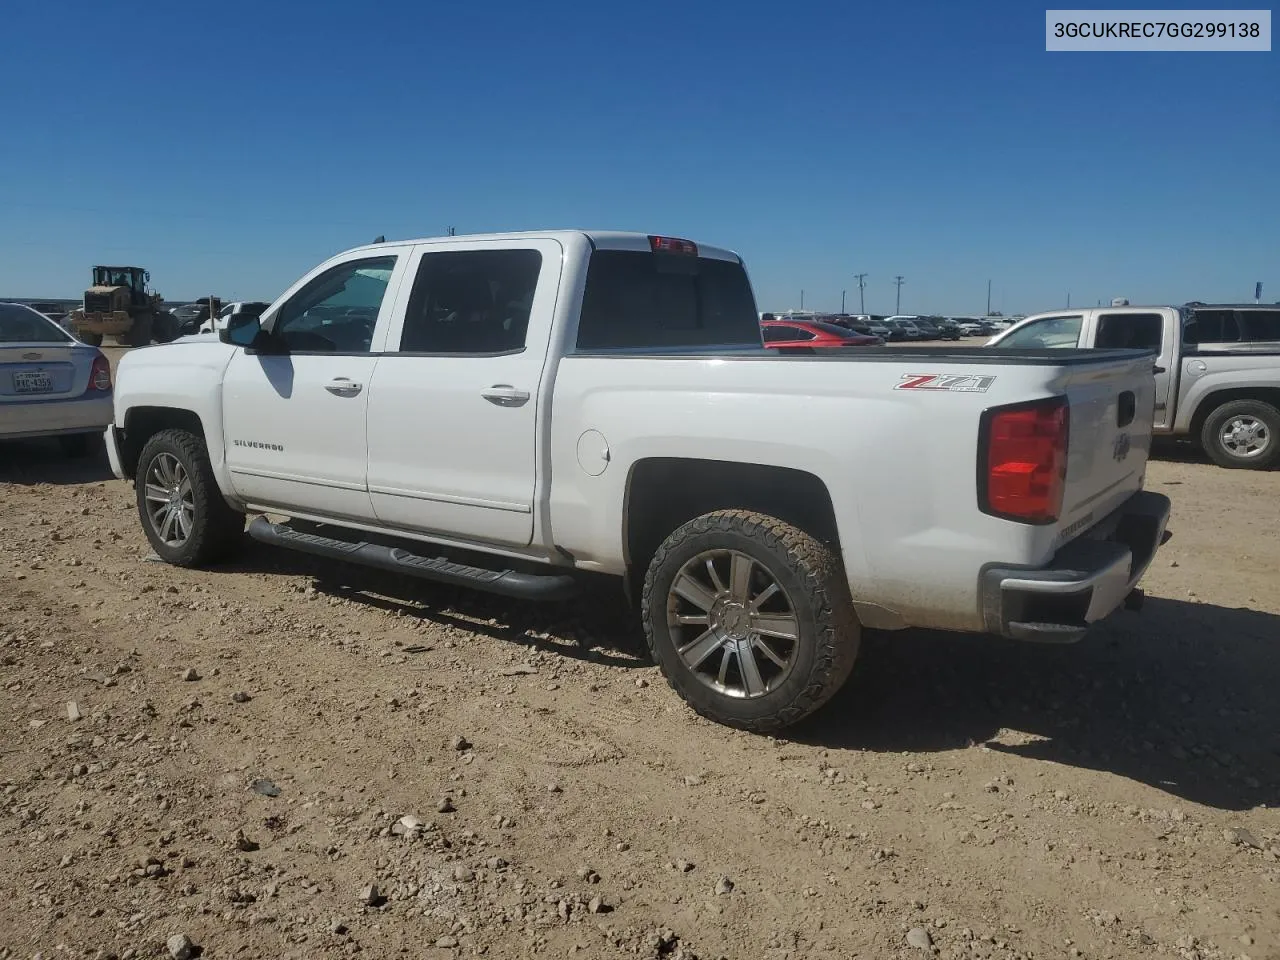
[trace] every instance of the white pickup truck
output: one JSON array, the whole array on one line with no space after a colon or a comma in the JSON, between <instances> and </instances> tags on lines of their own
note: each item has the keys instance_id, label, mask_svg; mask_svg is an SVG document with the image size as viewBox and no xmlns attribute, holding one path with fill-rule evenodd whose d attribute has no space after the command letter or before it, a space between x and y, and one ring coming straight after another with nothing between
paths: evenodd
<instances>
[{"instance_id":1,"label":"white pickup truck","mask_svg":"<svg viewBox=\"0 0 1280 960\"><path fill-rule=\"evenodd\" d=\"M711 719L756 731L780 728L815 710L841 686L853 666L862 628L930 627L1032 640L1071 641L1130 598L1165 534L1169 500L1142 490L1152 426L1152 357L1139 351L1099 351L867 348L834 356L779 356L764 349L748 275L736 253L682 239L622 233L562 231L381 243L341 253L302 277L264 312L206 338L130 351L120 363L109 454L116 476L134 480L142 526L159 557L184 567L212 563L242 541L245 514L261 514L247 528L254 540L518 598L568 597L582 572L617 576L639 605L651 653L677 693Z\"/></svg>"},{"instance_id":2,"label":"white pickup truck","mask_svg":"<svg viewBox=\"0 0 1280 960\"><path fill-rule=\"evenodd\" d=\"M988 346L1017 351L1041 348L1144 349L1154 354L1155 390L1154 433L1191 438L1219 465L1231 468L1267 469L1280 462L1280 305L1195 303L1182 306L1116 306L1048 312L1031 316L990 340Z\"/></svg>"}]
</instances>

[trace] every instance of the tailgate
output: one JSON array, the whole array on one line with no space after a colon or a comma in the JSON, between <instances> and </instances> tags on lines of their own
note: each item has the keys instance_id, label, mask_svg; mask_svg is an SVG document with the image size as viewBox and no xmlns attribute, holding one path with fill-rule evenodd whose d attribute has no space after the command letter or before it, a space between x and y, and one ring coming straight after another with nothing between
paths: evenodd
<instances>
[{"instance_id":1,"label":"tailgate","mask_svg":"<svg viewBox=\"0 0 1280 960\"><path fill-rule=\"evenodd\" d=\"M1068 463L1062 516L1059 521L1060 543L1071 539L1102 519L1142 487L1152 436L1155 386L1152 356L1143 356L1134 360L1101 360L1096 364L1067 368L1065 390L1069 405Z\"/></svg>"}]
</instances>

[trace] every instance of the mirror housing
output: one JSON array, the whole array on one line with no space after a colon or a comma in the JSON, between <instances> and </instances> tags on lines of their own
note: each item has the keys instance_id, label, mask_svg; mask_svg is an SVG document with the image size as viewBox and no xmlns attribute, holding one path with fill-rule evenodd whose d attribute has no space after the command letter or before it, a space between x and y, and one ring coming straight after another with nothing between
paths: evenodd
<instances>
[{"instance_id":1,"label":"mirror housing","mask_svg":"<svg viewBox=\"0 0 1280 960\"><path fill-rule=\"evenodd\" d=\"M260 317L254 314L232 314L228 319L227 324L218 330L218 336L221 342L246 348L253 346L263 334Z\"/></svg>"}]
</instances>

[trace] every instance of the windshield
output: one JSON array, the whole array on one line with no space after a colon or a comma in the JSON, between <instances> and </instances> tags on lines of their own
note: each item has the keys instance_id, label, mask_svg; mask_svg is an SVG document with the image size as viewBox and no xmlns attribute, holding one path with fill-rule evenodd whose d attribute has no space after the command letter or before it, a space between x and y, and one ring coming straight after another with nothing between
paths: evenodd
<instances>
[{"instance_id":1,"label":"windshield","mask_svg":"<svg viewBox=\"0 0 1280 960\"><path fill-rule=\"evenodd\" d=\"M17 304L0 304L0 343L33 343L55 344L72 342L72 338L56 325L33 310Z\"/></svg>"},{"instance_id":2,"label":"windshield","mask_svg":"<svg viewBox=\"0 0 1280 960\"><path fill-rule=\"evenodd\" d=\"M113 268L101 267L94 270L94 284L100 286L120 286L133 287L133 281L132 272L126 268Z\"/></svg>"}]
</instances>

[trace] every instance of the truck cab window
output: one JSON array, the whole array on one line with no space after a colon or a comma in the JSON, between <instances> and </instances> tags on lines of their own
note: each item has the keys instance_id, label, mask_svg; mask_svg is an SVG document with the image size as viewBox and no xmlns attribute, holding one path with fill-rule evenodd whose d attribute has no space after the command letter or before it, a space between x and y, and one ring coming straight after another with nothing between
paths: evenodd
<instances>
[{"instance_id":1,"label":"truck cab window","mask_svg":"<svg viewBox=\"0 0 1280 960\"><path fill-rule=\"evenodd\" d=\"M597 250L591 254L577 338L577 349L588 350L734 346L760 346L762 342L758 315L746 273L740 263L725 260L625 250Z\"/></svg>"},{"instance_id":2,"label":"truck cab window","mask_svg":"<svg viewBox=\"0 0 1280 960\"><path fill-rule=\"evenodd\" d=\"M335 266L312 280L282 306L276 315L272 333L293 352L366 353L370 350L377 319L396 260L393 256L355 260Z\"/></svg>"},{"instance_id":3,"label":"truck cab window","mask_svg":"<svg viewBox=\"0 0 1280 960\"><path fill-rule=\"evenodd\" d=\"M1055 348L1072 348L1077 347L1082 323L1082 315L1048 317L1032 322L993 346L999 348L1028 349Z\"/></svg>"},{"instance_id":4,"label":"truck cab window","mask_svg":"<svg viewBox=\"0 0 1280 960\"><path fill-rule=\"evenodd\" d=\"M1095 338L1095 348L1124 348L1160 351L1162 342L1163 321L1160 314L1146 314L1120 313L1118 314L1104 314L1098 317L1098 328Z\"/></svg>"},{"instance_id":5,"label":"truck cab window","mask_svg":"<svg viewBox=\"0 0 1280 960\"><path fill-rule=\"evenodd\" d=\"M423 255L407 309L399 350L408 353L491 354L524 349L527 329L542 262L541 252L529 249L500 249L427 253Z\"/></svg>"}]
</instances>

